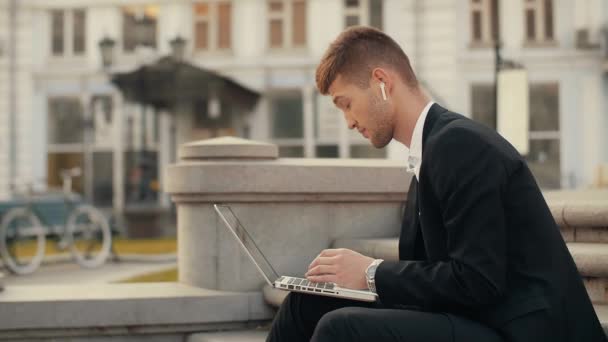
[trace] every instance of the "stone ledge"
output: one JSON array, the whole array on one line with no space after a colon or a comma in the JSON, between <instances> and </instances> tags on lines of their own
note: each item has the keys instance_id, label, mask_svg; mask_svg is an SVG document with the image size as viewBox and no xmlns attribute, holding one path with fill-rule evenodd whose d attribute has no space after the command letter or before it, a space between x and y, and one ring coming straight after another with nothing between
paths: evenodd
<instances>
[{"instance_id":1,"label":"stone ledge","mask_svg":"<svg viewBox=\"0 0 608 342\"><path fill-rule=\"evenodd\" d=\"M270 285L266 284L263 288L263 294L265 302L274 307L279 307L281 304L285 299L289 292L271 287Z\"/></svg>"},{"instance_id":2,"label":"stone ledge","mask_svg":"<svg viewBox=\"0 0 608 342\"><path fill-rule=\"evenodd\" d=\"M590 227L608 227L608 190L588 190L566 191L549 191L543 193L555 220L562 227L575 227L579 226Z\"/></svg>"},{"instance_id":3,"label":"stone ledge","mask_svg":"<svg viewBox=\"0 0 608 342\"><path fill-rule=\"evenodd\" d=\"M249 162L219 161L183 162L178 165L172 165L167 168L166 175L167 181L163 190L173 196L212 194L218 195L227 194L311 194L315 195L332 194L398 194L400 203L405 201L411 175L407 173L402 163L388 160L368 160L364 159L348 160L316 159L279 159L275 161L253 161ZM381 182L369 182L373 179L381 179Z\"/></svg>"},{"instance_id":4,"label":"stone ledge","mask_svg":"<svg viewBox=\"0 0 608 342\"><path fill-rule=\"evenodd\" d=\"M608 244L598 243L568 243L567 246L574 259L579 271L583 276L594 277L608 277Z\"/></svg>"},{"instance_id":5,"label":"stone ledge","mask_svg":"<svg viewBox=\"0 0 608 342\"><path fill-rule=\"evenodd\" d=\"M264 303L261 292L240 293L215 291L197 288L177 283L152 283L150 284L120 284L53 286L7 286L0 296L0 339L12 336L47 336L125 334L142 334L154 332L198 331L230 327L234 329L252 322L269 321L275 313Z\"/></svg>"},{"instance_id":6,"label":"stone ledge","mask_svg":"<svg viewBox=\"0 0 608 342\"><path fill-rule=\"evenodd\" d=\"M560 227L560 230L565 241L568 242L578 242L601 243L608 244L608 225L604 226L598 227L584 227L580 226L576 227Z\"/></svg>"},{"instance_id":7,"label":"stone ledge","mask_svg":"<svg viewBox=\"0 0 608 342\"><path fill-rule=\"evenodd\" d=\"M248 330L225 332L209 332L194 334L190 335L185 342L261 342L265 341L268 334L268 330L254 329L256 330Z\"/></svg>"},{"instance_id":8,"label":"stone ledge","mask_svg":"<svg viewBox=\"0 0 608 342\"><path fill-rule=\"evenodd\" d=\"M185 160L208 159L275 159L279 157L278 146L274 144L259 142L232 137L221 137L212 139L197 141L181 145L178 151L179 159Z\"/></svg>"},{"instance_id":9,"label":"stone ledge","mask_svg":"<svg viewBox=\"0 0 608 342\"><path fill-rule=\"evenodd\" d=\"M594 308L601 324L607 336L608 336L608 305L595 305Z\"/></svg>"}]
</instances>

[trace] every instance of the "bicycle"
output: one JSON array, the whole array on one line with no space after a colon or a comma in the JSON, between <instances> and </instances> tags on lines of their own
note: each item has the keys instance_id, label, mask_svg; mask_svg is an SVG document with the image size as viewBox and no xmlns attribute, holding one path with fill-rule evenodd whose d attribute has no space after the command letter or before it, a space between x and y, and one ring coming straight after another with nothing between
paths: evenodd
<instances>
[{"instance_id":1,"label":"bicycle","mask_svg":"<svg viewBox=\"0 0 608 342\"><path fill-rule=\"evenodd\" d=\"M80 168L61 170L62 188L58 195L53 196L53 192L47 192L36 198L32 183L27 184L27 189L21 205L11 208L3 215L0 225L0 255L9 271L20 275L34 272L40 265L44 257L47 237L56 241L57 249L61 251L69 249L71 255L80 266L87 268L93 268L102 265L110 255L112 247L112 234L108 221L101 211L89 204L83 204L78 195L72 192L72 179L81 176ZM60 205L51 212L65 211L65 215L55 223L48 219L44 214L44 205ZM11 188L17 188L12 183Z\"/></svg>"}]
</instances>

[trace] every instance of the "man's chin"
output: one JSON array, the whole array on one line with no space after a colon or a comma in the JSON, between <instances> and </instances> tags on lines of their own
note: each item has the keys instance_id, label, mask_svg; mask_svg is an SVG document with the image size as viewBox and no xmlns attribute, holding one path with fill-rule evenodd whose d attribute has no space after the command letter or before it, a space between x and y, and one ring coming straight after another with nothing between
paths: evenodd
<instances>
[{"instance_id":1,"label":"man's chin","mask_svg":"<svg viewBox=\"0 0 608 342\"><path fill-rule=\"evenodd\" d=\"M390 139L388 142L380 141L380 142L370 139L371 145L378 149L384 148L390 141Z\"/></svg>"}]
</instances>

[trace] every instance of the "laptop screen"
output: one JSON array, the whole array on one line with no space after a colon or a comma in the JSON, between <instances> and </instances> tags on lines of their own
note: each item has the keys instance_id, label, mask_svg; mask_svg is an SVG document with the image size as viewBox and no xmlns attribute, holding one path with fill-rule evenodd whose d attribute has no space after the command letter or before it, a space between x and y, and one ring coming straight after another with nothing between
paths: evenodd
<instances>
[{"instance_id":1,"label":"laptop screen","mask_svg":"<svg viewBox=\"0 0 608 342\"><path fill-rule=\"evenodd\" d=\"M215 210L222 219L232 233L240 242L245 249L252 260L263 274L268 282L271 284L280 277L262 253L257 245L251 236L241 223L229 206L225 205L218 205L220 204L214 206Z\"/></svg>"}]
</instances>

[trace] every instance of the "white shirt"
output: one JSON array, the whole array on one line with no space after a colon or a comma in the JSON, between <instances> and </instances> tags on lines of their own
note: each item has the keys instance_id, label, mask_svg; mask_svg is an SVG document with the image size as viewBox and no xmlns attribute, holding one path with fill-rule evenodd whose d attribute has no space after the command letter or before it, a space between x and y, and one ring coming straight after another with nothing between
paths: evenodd
<instances>
[{"instance_id":1,"label":"white shirt","mask_svg":"<svg viewBox=\"0 0 608 342\"><path fill-rule=\"evenodd\" d=\"M430 101L423 109L415 125L410 146L410 151L408 161L407 172L414 172L418 181L422 156L422 145L424 124L429 111L434 102ZM376 267L369 273L373 273L372 278L375 279L375 275L378 265L384 261L378 258L378 262L374 266ZM372 286L368 285L370 291L376 293L375 284ZM366 268L366 280L368 272Z\"/></svg>"},{"instance_id":2,"label":"white shirt","mask_svg":"<svg viewBox=\"0 0 608 342\"><path fill-rule=\"evenodd\" d=\"M421 113L415 125L413 133L409 151L408 164L407 172L414 172L418 181L419 179L419 175L422 158L423 131L426 118L431 107L435 103L431 100L424 108Z\"/></svg>"}]
</instances>

